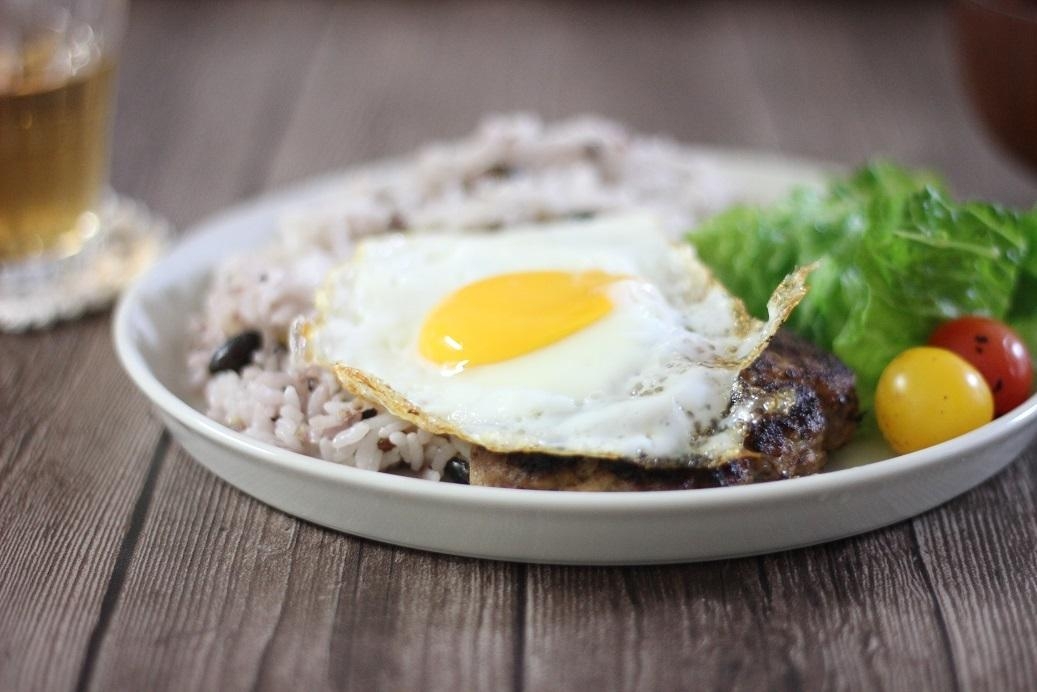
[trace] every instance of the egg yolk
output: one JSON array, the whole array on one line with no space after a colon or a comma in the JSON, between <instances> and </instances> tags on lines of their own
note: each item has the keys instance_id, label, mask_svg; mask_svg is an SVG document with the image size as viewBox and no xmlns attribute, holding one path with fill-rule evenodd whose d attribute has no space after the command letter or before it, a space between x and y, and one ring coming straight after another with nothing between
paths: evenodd
<instances>
[{"instance_id":1,"label":"egg yolk","mask_svg":"<svg viewBox=\"0 0 1037 692\"><path fill-rule=\"evenodd\" d=\"M419 351L424 358L441 365L480 365L500 362L526 354L554 343L592 324L607 315L614 307L606 291L609 285L626 277L598 271L575 272L557 271L537 271L506 274L490 277L464 286L447 297L427 317L419 334Z\"/></svg>"}]
</instances>

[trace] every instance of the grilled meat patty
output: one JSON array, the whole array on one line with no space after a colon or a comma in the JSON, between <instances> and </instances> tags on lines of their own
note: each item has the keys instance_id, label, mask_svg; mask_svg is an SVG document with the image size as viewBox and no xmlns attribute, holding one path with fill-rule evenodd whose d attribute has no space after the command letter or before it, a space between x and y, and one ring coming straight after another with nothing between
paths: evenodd
<instances>
[{"instance_id":1,"label":"grilled meat patty","mask_svg":"<svg viewBox=\"0 0 1037 692\"><path fill-rule=\"evenodd\" d=\"M727 419L741 421L731 444L710 455L681 463L641 462L580 457L566 457L534 453L495 453L480 447L473 448L469 472L472 485L554 490L627 491L681 489L734 485L816 474L826 464L829 452L849 442L860 420L853 372L835 357L785 330L779 332L759 358L739 375Z\"/></svg>"}]
</instances>

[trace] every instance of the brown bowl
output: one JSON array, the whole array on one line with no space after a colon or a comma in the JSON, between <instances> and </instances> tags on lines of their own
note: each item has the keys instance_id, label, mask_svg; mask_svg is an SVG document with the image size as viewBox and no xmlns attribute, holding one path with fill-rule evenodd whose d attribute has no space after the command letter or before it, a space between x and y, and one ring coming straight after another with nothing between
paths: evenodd
<instances>
[{"instance_id":1,"label":"brown bowl","mask_svg":"<svg viewBox=\"0 0 1037 692\"><path fill-rule=\"evenodd\" d=\"M1037 171L1037 0L959 0L955 5L954 16L961 67L966 88L979 115L996 140L1010 152L1028 163L1032 170Z\"/></svg>"}]
</instances>

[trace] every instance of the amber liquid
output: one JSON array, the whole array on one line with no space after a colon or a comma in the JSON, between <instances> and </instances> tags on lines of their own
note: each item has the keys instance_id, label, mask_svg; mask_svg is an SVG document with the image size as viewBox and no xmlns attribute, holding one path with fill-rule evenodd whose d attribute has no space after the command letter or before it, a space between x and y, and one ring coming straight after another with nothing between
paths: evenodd
<instances>
[{"instance_id":1,"label":"amber liquid","mask_svg":"<svg viewBox=\"0 0 1037 692\"><path fill-rule=\"evenodd\" d=\"M75 254L98 227L97 209L107 176L110 102L114 68L110 62L99 58L64 79L33 79L31 74L18 79L0 80L0 263L44 256L66 256Z\"/></svg>"}]
</instances>

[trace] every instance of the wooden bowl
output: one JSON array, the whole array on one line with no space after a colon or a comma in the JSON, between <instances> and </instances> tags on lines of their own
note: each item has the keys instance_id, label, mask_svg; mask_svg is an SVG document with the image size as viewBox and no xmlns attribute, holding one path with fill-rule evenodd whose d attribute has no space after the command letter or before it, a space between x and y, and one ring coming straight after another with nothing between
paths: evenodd
<instances>
[{"instance_id":1,"label":"wooden bowl","mask_svg":"<svg viewBox=\"0 0 1037 692\"><path fill-rule=\"evenodd\" d=\"M955 4L954 13L958 52L965 85L974 106L989 131L1002 146L1028 164L1037 173L1037 0L960 0Z\"/></svg>"}]
</instances>

